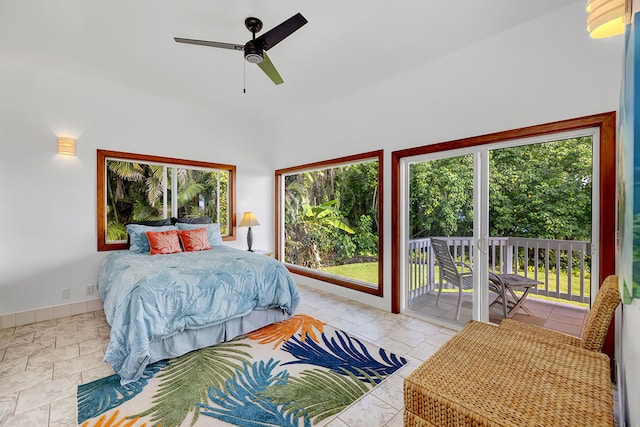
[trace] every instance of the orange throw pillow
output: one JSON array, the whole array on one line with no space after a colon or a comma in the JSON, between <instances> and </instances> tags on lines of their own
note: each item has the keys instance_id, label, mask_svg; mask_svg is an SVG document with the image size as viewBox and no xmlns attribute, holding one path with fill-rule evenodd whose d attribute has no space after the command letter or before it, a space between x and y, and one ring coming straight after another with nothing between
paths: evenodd
<instances>
[{"instance_id":1,"label":"orange throw pillow","mask_svg":"<svg viewBox=\"0 0 640 427\"><path fill-rule=\"evenodd\" d=\"M193 251L198 251L207 250L211 249L207 233L207 229L203 227L204 228L191 229L177 230L185 252Z\"/></svg>"},{"instance_id":2,"label":"orange throw pillow","mask_svg":"<svg viewBox=\"0 0 640 427\"><path fill-rule=\"evenodd\" d=\"M157 232L147 231L146 233L150 246L150 255L163 254L168 254L182 252L178 235L176 230L171 230L167 231Z\"/></svg>"}]
</instances>

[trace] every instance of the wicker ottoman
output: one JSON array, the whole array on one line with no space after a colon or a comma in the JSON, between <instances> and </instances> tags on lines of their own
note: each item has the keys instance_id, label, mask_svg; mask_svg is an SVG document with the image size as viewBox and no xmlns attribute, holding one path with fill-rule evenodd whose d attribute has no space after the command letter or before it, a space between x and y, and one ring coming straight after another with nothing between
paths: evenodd
<instances>
[{"instance_id":1,"label":"wicker ottoman","mask_svg":"<svg viewBox=\"0 0 640 427\"><path fill-rule=\"evenodd\" d=\"M526 334L499 328L479 322L470 322L465 328L445 344L431 357L404 380L404 426L541 426L613 426L613 409L608 356L561 343L542 341Z\"/></svg>"}]
</instances>

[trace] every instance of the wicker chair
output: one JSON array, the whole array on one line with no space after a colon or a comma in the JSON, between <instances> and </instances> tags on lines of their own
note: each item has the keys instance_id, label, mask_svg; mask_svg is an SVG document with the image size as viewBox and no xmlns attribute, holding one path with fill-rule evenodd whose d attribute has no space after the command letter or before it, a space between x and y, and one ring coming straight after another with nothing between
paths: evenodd
<instances>
[{"instance_id":1,"label":"wicker chair","mask_svg":"<svg viewBox=\"0 0 640 427\"><path fill-rule=\"evenodd\" d=\"M532 334L542 339L571 345L581 347L588 350L600 352L602 348L610 323L615 311L621 300L618 288L618 278L614 274L606 278L601 287L595 299L593 306L588 314L582 337L578 338L537 326L528 324L512 319L505 319L500 323L500 328L518 331Z\"/></svg>"},{"instance_id":2,"label":"wicker chair","mask_svg":"<svg viewBox=\"0 0 640 427\"><path fill-rule=\"evenodd\" d=\"M436 260L438 264L441 278L436 303L436 307L439 303L439 300L442 290L443 281L459 288L456 314L456 321L459 321L462 298L462 291L473 288L471 267L467 263L455 262L449 249L448 243L444 240L432 238L431 243ZM500 302L503 307L503 315L507 318L507 301L505 291L505 287L502 281L490 272L489 283L489 290L499 295L495 302ZM461 271L459 267L465 268Z\"/></svg>"}]
</instances>

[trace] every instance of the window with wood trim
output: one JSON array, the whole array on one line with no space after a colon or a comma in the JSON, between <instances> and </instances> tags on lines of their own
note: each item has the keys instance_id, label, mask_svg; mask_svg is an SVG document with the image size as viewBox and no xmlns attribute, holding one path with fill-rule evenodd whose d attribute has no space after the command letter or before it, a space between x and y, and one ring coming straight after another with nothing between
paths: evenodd
<instances>
[{"instance_id":1,"label":"window with wood trim","mask_svg":"<svg viewBox=\"0 0 640 427\"><path fill-rule=\"evenodd\" d=\"M235 227L234 209L235 193L235 166L222 164L103 150L97 150L97 205L98 251L124 249L127 245L126 224L134 222L157 220L175 217L186 217L190 218L207 216L220 225L221 234L225 240L233 240Z\"/></svg>"},{"instance_id":2,"label":"window with wood trim","mask_svg":"<svg viewBox=\"0 0 640 427\"><path fill-rule=\"evenodd\" d=\"M355 155L282 169L276 171L276 192L277 196L276 213L277 222L276 233L276 256L285 263L291 272L382 297L382 235L382 175L383 150Z\"/></svg>"}]
</instances>

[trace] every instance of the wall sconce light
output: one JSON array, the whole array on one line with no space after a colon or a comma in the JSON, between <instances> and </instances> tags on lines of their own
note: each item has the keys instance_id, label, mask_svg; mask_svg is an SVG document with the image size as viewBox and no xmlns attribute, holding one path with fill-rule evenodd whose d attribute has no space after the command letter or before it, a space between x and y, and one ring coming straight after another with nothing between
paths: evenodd
<instances>
[{"instance_id":1,"label":"wall sconce light","mask_svg":"<svg viewBox=\"0 0 640 427\"><path fill-rule=\"evenodd\" d=\"M76 143L75 139L68 137L58 137L58 154L75 156L76 151Z\"/></svg>"},{"instance_id":2,"label":"wall sconce light","mask_svg":"<svg viewBox=\"0 0 640 427\"><path fill-rule=\"evenodd\" d=\"M254 214L255 213L248 211L250 212L244 212L243 216L238 226L241 227L248 227L247 237L247 241L248 249L246 250L253 252L252 246L253 240L252 231L251 226L259 226L260 224Z\"/></svg>"},{"instance_id":3,"label":"wall sconce light","mask_svg":"<svg viewBox=\"0 0 640 427\"><path fill-rule=\"evenodd\" d=\"M587 28L591 38L597 39L610 37L622 34L625 30L625 0L588 0L586 10L588 14L587 19Z\"/></svg>"}]
</instances>

